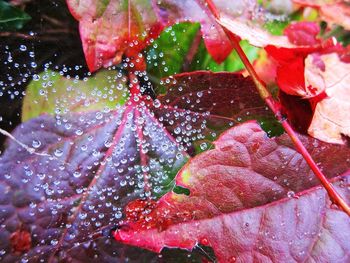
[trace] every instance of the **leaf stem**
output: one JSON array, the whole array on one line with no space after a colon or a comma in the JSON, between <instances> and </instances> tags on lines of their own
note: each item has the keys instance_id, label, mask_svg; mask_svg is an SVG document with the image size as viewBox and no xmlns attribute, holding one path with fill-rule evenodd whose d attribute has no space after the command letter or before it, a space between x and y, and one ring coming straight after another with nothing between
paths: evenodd
<instances>
[{"instance_id":1,"label":"leaf stem","mask_svg":"<svg viewBox=\"0 0 350 263\"><path fill-rule=\"evenodd\" d=\"M281 107L280 103L273 98L271 94L267 88L265 83L260 79L257 73L244 52L239 43L239 39L231 32L226 29L227 28L222 27L230 41L232 45L237 52L241 60L245 66L248 72L252 78L261 97L266 103L273 112L278 121L281 123L284 129L287 133L291 139L296 148L303 157L311 169L318 178L326 190L332 202L342 209L350 217L350 208L344 200L338 193L333 186L322 172L313 159L310 154L300 140L295 132L281 112ZM214 3L210 0L206 0L208 8L210 9L215 18L219 20L220 18L218 11Z\"/></svg>"}]
</instances>

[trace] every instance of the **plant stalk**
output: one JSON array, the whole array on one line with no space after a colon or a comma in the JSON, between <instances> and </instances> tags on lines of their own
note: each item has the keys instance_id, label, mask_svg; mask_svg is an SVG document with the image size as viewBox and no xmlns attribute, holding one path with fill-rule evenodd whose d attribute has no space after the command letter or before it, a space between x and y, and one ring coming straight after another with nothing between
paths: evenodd
<instances>
[{"instance_id":1,"label":"plant stalk","mask_svg":"<svg viewBox=\"0 0 350 263\"><path fill-rule=\"evenodd\" d=\"M281 112L281 107L280 103L273 98L271 94L267 88L265 83L260 79L257 73L244 52L239 43L239 39L231 32L226 29L227 28L222 27L230 41L232 45L237 52L241 60L245 66L248 72L252 78L259 93L261 97L272 111L277 119L282 125L284 129L291 139L296 148L303 157L311 169L318 178L323 186L326 190L332 202L342 209L350 217L350 208L348 205L335 189L324 174L322 172L298 137L296 133ZM207 5L210 10L217 20L219 20L220 16L218 11L214 3L210 0L206 0Z\"/></svg>"}]
</instances>

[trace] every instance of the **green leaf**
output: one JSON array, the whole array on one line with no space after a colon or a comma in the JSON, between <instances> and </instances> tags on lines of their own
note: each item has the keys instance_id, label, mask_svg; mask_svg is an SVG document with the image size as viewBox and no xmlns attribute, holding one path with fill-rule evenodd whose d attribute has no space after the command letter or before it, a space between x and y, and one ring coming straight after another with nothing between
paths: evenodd
<instances>
[{"instance_id":1,"label":"green leaf","mask_svg":"<svg viewBox=\"0 0 350 263\"><path fill-rule=\"evenodd\" d=\"M159 84L161 78L176 74L181 72L185 58L200 27L198 23L179 23L165 29L162 33L147 50L147 70L151 79L157 84Z\"/></svg>"},{"instance_id":2,"label":"green leaf","mask_svg":"<svg viewBox=\"0 0 350 263\"><path fill-rule=\"evenodd\" d=\"M82 112L92 110L104 110L113 109L118 105L123 105L126 101L129 95L126 81L128 80L119 72L110 70L104 70L91 77L80 80L61 76L58 72L47 70L36 76L35 80L31 81L27 88L22 108L22 121L26 121L45 113L52 114L63 114L69 112Z\"/></svg>"},{"instance_id":3,"label":"green leaf","mask_svg":"<svg viewBox=\"0 0 350 263\"><path fill-rule=\"evenodd\" d=\"M0 0L0 31L12 31L21 29L31 18L28 14L21 10L12 6L8 3L4 1Z\"/></svg>"},{"instance_id":4,"label":"green leaf","mask_svg":"<svg viewBox=\"0 0 350 263\"><path fill-rule=\"evenodd\" d=\"M207 51L203 42L202 41L194 58L190 67L191 71L200 70L209 70L215 72L226 71L233 72L243 70L244 66L239 57L236 51L233 51L226 59L223 63L217 64L212 58ZM245 53L251 61L255 60L258 56L258 52L259 48L252 46L246 41L241 41L241 46Z\"/></svg>"}]
</instances>

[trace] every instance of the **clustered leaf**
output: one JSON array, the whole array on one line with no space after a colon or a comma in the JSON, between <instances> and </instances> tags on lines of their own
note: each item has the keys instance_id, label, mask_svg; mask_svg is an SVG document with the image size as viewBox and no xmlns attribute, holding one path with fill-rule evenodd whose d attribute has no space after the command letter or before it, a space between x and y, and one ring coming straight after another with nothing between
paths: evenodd
<instances>
[{"instance_id":1,"label":"clustered leaf","mask_svg":"<svg viewBox=\"0 0 350 263\"><path fill-rule=\"evenodd\" d=\"M314 22L292 22L285 29L283 35L272 35L264 29L265 22L270 23L272 14L263 10L255 0L226 1L222 0L122 0L66 0L72 15L78 20L81 39L88 66L91 72L119 64L122 71L102 70L82 81L48 70L38 75L28 86L23 104L22 123L14 131L5 151L0 157L0 188L4 194L0 197L0 260L6 262L167 262L166 250L171 248L186 249L185 253L174 251L177 262L215 260L223 262L349 262L350 219L333 204L302 156L295 148L287 135L281 135L281 126L261 99L252 79L238 73L199 71L176 74L184 70L209 69L214 71L243 69L232 49L232 38L239 40L250 57L255 60L259 47L261 58L255 64L271 86L277 83L279 87L278 95L284 112L295 126L314 137L298 134L303 144L346 202L350 204L350 150L346 143L349 133L350 90L347 84L349 75L348 50L332 38L323 37L321 28ZM348 29L348 5L341 1L310 1L294 0L298 7L312 7L317 9L322 20L330 24L339 24ZM153 93L150 80L162 84ZM189 254L197 249L203 252L201 256ZM332 15L329 10L339 10L339 16ZM214 256L207 256L208 247L213 250Z\"/></svg>"}]
</instances>

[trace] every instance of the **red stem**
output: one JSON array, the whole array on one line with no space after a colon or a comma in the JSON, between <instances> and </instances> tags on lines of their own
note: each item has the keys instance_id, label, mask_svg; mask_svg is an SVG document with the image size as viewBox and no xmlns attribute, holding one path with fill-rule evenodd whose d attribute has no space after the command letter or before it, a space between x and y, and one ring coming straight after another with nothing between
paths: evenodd
<instances>
[{"instance_id":1,"label":"red stem","mask_svg":"<svg viewBox=\"0 0 350 263\"><path fill-rule=\"evenodd\" d=\"M338 193L333 186L322 172L313 159L310 154L302 143L293 129L288 122L283 116L281 112L281 106L279 102L274 99L267 88L265 83L260 79L257 73L239 44L239 40L233 33L222 27L234 48L237 52L239 56L253 80L259 93L261 97L266 103L275 115L278 121L280 121L284 129L287 133L291 139L296 148L306 161L309 166L314 173L319 179L326 190L331 200L346 213L350 216L350 208L344 200ZM220 18L218 11L215 6L212 0L206 0L208 8L209 8L215 17L218 21Z\"/></svg>"}]
</instances>

